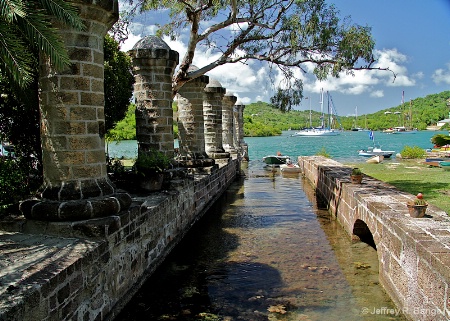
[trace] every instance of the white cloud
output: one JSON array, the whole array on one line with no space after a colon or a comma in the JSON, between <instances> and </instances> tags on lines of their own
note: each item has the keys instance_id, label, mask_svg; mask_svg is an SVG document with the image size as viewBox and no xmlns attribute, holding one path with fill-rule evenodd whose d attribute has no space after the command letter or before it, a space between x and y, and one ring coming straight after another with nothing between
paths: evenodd
<instances>
[{"instance_id":1,"label":"white cloud","mask_svg":"<svg viewBox=\"0 0 450 321\"><path fill-rule=\"evenodd\" d=\"M383 90L375 90L370 93L370 97L372 97L379 98L384 97L384 93Z\"/></svg>"},{"instance_id":2,"label":"white cloud","mask_svg":"<svg viewBox=\"0 0 450 321\"><path fill-rule=\"evenodd\" d=\"M130 33L127 39L124 43L121 44L120 50L126 52L132 49L135 44L141 39L141 36L135 35Z\"/></svg>"},{"instance_id":3,"label":"white cloud","mask_svg":"<svg viewBox=\"0 0 450 321\"><path fill-rule=\"evenodd\" d=\"M393 49L376 50L375 53L377 57L377 61L374 65L374 67L387 68L391 71L396 75L395 80L393 74L387 71L380 71L376 74L383 78L387 78L386 85L394 87L406 87L415 85L415 80L408 76L408 70L403 64L408 62L407 56L401 53L395 48Z\"/></svg>"},{"instance_id":4,"label":"white cloud","mask_svg":"<svg viewBox=\"0 0 450 321\"><path fill-rule=\"evenodd\" d=\"M449 63L446 65L447 69L442 69L442 68L435 70L432 76L433 81L437 84L443 83L446 84L450 84L450 63Z\"/></svg>"}]
</instances>

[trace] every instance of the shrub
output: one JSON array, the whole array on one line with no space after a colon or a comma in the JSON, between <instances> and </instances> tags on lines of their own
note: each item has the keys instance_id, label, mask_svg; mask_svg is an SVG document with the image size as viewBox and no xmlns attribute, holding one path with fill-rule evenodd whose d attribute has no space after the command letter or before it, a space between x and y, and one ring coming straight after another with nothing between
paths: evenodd
<instances>
[{"instance_id":1,"label":"shrub","mask_svg":"<svg viewBox=\"0 0 450 321\"><path fill-rule=\"evenodd\" d=\"M6 157L0 157L0 208L6 208L12 204L16 204L21 200L23 200L30 196L31 192L38 187L38 181L29 175L28 168L15 159Z\"/></svg>"},{"instance_id":2,"label":"shrub","mask_svg":"<svg viewBox=\"0 0 450 321\"><path fill-rule=\"evenodd\" d=\"M356 175L354 176L358 175L362 175L362 173L361 169L357 168L353 168L351 174L352 175Z\"/></svg>"},{"instance_id":3,"label":"shrub","mask_svg":"<svg viewBox=\"0 0 450 321\"><path fill-rule=\"evenodd\" d=\"M330 158L330 154L326 151L325 147L322 147L321 150L316 153L316 156L322 156L328 158Z\"/></svg>"},{"instance_id":4,"label":"shrub","mask_svg":"<svg viewBox=\"0 0 450 321\"><path fill-rule=\"evenodd\" d=\"M409 146L405 146L401 152L400 155L401 153L402 158L415 159L419 158L423 158L426 154L425 150L417 146L412 146L414 147Z\"/></svg>"},{"instance_id":5,"label":"shrub","mask_svg":"<svg viewBox=\"0 0 450 321\"><path fill-rule=\"evenodd\" d=\"M162 173L170 167L171 163L170 158L166 156L163 152L156 150L149 151L140 153L136 161L134 166L136 171L144 176L151 175L155 173Z\"/></svg>"}]
</instances>

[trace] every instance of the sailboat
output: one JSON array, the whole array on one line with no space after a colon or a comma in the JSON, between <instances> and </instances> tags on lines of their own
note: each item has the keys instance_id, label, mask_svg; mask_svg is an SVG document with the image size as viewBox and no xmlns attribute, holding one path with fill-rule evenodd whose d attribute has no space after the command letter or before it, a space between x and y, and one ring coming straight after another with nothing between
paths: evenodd
<instances>
[{"instance_id":1,"label":"sailboat","mask_svg":"<svg viewBox=\"0 0 450 321\"><path fill-rule=\"evenodd\" d=\"M320 100L321 108L321 126L317 127L312 127L312 126L310 117L310 128L299 131L292 135L293 136L319 137L322 136L336 136L341 133L337 130L331 128L332 119L331 121L330 102L331 98L327 91L328 101L328 127L325 126L325 115L323 109L323 98L324 94L322 88L321 93L321 102Z\"/></svg>"},{"instance_id":2,"label":"sailboat","mask_svg":"<svg viewBox=\"0 0 450 321\"><path fill-rule=\"evenodd\" d=\"M354 128L353 126L351 130L354 131L370 131L367 128L367 117L365 117L365 129L358 126L358 122L357 105L355 108L355 117Z\"/></svg>"},{"instance_id":3,"label":"sailboat","mask_svg":"<svg viewBox=\"0 0 450 321\"><path fill-rule=\"evenodd\" d=\"M417 129L412 129L412 102L410 99L410 107L409 116L410 124L410 128L406 128L405 126L398 126L393 128L392 134L415 134L417 131ZM402 110L403 112L404 102L404 91L402 91ZM393 114L402 114L402 112L396 112ZM403 118L402 121L404 124Z\"/></svg>"}]
</instances>

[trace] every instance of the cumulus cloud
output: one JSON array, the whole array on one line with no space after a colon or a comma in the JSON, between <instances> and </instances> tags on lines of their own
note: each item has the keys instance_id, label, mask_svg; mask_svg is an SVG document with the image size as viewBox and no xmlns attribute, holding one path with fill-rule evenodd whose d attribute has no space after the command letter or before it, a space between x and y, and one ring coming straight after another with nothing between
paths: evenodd
<instances>
[{"instance_id":1,"label":"cumulus cloud","mask_svg":"<svg viewBox=\"0 0 450 321\"><path fill-rule=\"evenodd\" d=\"M370 95L371 97L378 98L384 97L384 91L382 90L375 90L371 92Z\"/></svg>"},{"instance_id":2,"label":"cumulus cloud","mask_svg":"<svg viewBox=\"0 0 450 321\"><path fill-rule=\"evenodd\" d=\"M440 68L440 69L435 70L432 76L433 81L437 84L443 83L446 84L450 84L450 63L449 63L445 66L448 68L444 69Z\"/></svg>"},{"instance_id":3,"label":"cumulus cloud","mask_svg":"<svg viewBox=\"0 0 450 321\"><path fill-rule=\"evenodd\" d=\"M385 84L389 86L401 87L405 87L414 86L415 82L414 78L409 77L407 68L403 65L408 62L407 56L401 53L395 48L393 49L376 50L375 53L377 57L377 61L374 67L387 68L391 71L396 75L395 80L393 74L385 71L381 71L376 74L382 77L386 80Z\"/></svg>"}]
</instances>

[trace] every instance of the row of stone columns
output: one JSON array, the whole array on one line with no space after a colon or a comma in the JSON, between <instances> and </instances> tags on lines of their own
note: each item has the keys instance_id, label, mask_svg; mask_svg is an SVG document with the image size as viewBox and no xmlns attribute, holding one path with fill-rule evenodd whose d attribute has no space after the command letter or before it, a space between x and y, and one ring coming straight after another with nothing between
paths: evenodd
<instances>
[{"instance_id":1,"label":"row of stone columns","mask_svg":"<svg viewBox=\"0 0 450 321\"><path fill-rule=\"evenodd\" d=\"M42 145L44 182L39 197L22 202L21 210L27 218L55 221L79 220L114 215L130 206L132 198L127 193L117 190L108 178L106 168L104 102L104 67L103 40L107 31L118 18L118 1L70 0L78 8L86 29L78 32L60 25L60 32L68 49L72 66L63 72L56 72L45 57L41 59L39 84L40 88L41 139ZM206 76L202 76L185 84L178 93L180 144L179 164L188 167L213 166L217 158L229 158L231 153L235 153L243 148L243 105L235 103L237 97L224 95L226 91L219 83ZM136 44L131 52L135 77L136 121L139 154L157 150L165 153L170 159L174 157L172 94L172 77L179 60L178 53L170 49L161 39L151 36L143 39Z\"/></svg>"},{"instance_id":2,"label":"row of stone columns","mask_svg":"<svg viewBox=\"0 0 450 321\"><path fill-rule=\"evenodd\" d=\"M216 80L203 75L188 82L181 87L175 98L178 104L179 154L176 159L180 165L186 167L205 167L214 165L216 159L230 159L230 153L239 153L243 156L247 156L247 147L243 139L243 110L245 106L238 102L236 97L230 94L226 96L226 89ZM171 121L166 119L172 117L168 107L171 103L171 89L173 73L178 62L178 54L170 49L166 43L156 36L147 36L136 43L130 53L133 64L133 71L135 76L136 120L138 147L139 153L145 152L150 148L164 151L169 154L173 151L173 135ZM198 68L192 65L188 71L193 71ZM161 98L155 106L156 96ZM167 112L163 118L159 114ZM141 131L146 135L138 135ZM146 129L139 129L141 125Z\"/></svg>"}]
</instances>

